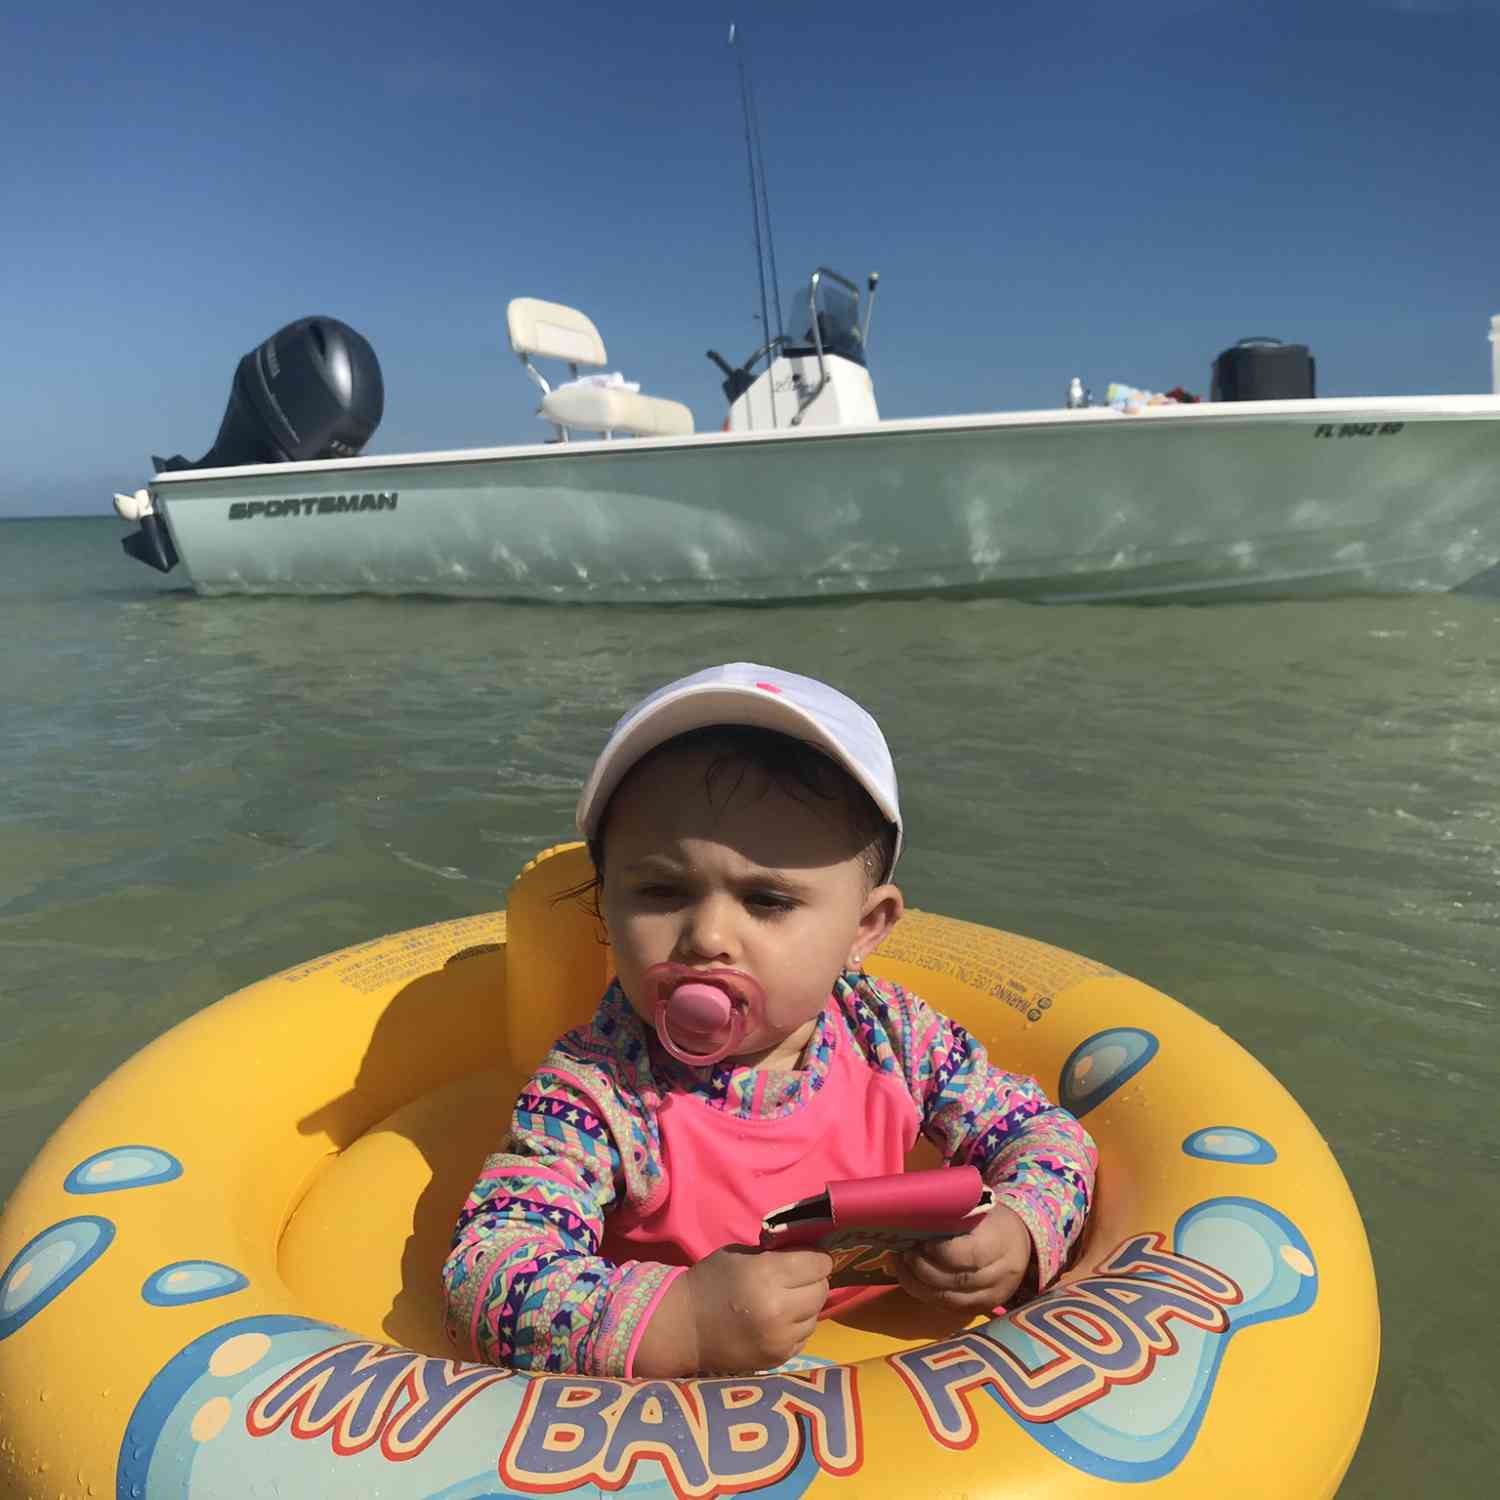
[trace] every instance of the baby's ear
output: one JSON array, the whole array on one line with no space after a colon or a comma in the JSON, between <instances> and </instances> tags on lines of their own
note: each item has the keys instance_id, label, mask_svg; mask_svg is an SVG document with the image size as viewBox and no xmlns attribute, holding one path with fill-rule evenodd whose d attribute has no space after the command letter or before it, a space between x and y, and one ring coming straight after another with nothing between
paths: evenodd
<instances>
[{"instance_id":1,"label":"baby's ear","mask_svg":"<svg viewBox=\"0 0 1500 1500\"><path fill-rule=\"evenodd\" d=\"M851 948L851 967L859 967L860 960L872 954L904 912L904 899L898 886L887 882L872 889L866 897L856 936Z\"/></svg>"}]
</instances>

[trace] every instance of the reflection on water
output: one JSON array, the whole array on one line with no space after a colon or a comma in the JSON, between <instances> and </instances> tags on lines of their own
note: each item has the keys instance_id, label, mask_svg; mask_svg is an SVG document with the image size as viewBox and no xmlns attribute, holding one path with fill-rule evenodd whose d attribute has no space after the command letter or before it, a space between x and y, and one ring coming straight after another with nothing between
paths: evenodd
<instances>
[{"instance_id":1,"label":"reflection on water","mask_svg":"<svg viewBox=\"0 0 1500 1500\"><path fill-rule=\"evenodd\" d=\"M1500 603L1467 597L1188 609L1040 608L1004 602L889 602L775 609L569 609L413 600L204 600L162 587L119 554L113 521L0 525L0 599L11 637L0 670L0 1069L0 1190L12 1184L50 1129L108 1069L175 1020L269 971L379 932L502 905L508 881L536 848L569 836L575 788L613 718L641 690L712 660L746 657L789 664L848 686L883 720L897 755L910 831L902 882L912 903L1011 928L1087 953L1176 994L1247 1044L1300 1098L1338 1152L1369 1222L1383 1294L1386 1354L1375 1413L1344 1495L1489 1494L1499 1425L1491 1402L1454 1396L1496 1390L1475 1335L1478 1311L1500 1296L1494 1168L1500 1163L1496 1023L1500 777Z\"/></svg>"}]
</instances>

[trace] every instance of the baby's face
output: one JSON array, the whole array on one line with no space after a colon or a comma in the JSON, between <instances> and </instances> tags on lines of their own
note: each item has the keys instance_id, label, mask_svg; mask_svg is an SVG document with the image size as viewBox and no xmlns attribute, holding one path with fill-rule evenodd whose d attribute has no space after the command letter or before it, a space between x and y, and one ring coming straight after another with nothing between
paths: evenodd
<instances>
[{"instance_id":1,"label":"baby's face","mask_svg":"<svg viewBox=\"0 0 1500 1500\"><path fill-rule=\"evenodd\" d=\"M650 1025L652 1001L642 978L653 965L669 961L698 968L730 967L750 974L766 993L766 1015L744 1037L734 1060L793 1066L837 977L855 954L867 955L900 913L900 894L891 884L869 889L858 835L838 802L809 805L775 786L755 767L731 767L708 785L709 766L723 760L722 752L685 750L659 755L631 774L613 798L607 813L602 906L623 990L638 1014Z\"/></svg>"}]
</instances>

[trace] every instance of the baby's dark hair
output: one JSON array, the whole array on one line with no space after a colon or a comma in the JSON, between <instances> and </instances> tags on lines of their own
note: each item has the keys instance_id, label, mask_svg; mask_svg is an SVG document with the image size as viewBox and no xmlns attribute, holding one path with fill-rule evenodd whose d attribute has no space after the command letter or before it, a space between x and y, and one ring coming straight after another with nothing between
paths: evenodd
<instances>
[{"instance_id":1,"label":"baby's dark hair","mask_svg":"<svg viewBox=\"0 0 1500 1500\"><path fill-rule=\"evenodd\" d=\"M644 755L627 773L626 780L659 756L678 751L703 751L710 755L704 783L712 794L722 786L731 795L751 770L762 773L770 786L807 805L840 805L860 846L859 857L871 889L888 878L896 847L896 826L887 820L864 787L839 764L812 744L773 730L752 726L730 724L701 727L670 739ZM605 857L604 836L608 822L608 808L588 846L597 873L602 876Z\"/></svg>"}]
</instances>

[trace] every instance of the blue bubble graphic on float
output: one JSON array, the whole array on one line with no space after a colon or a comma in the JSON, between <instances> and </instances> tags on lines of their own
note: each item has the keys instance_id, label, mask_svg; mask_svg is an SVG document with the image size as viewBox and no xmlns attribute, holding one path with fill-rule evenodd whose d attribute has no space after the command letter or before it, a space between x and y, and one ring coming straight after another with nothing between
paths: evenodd
<instances>
[{"instance_id":1,"label":"blue bubble graphic on float","mask_svg":"<svg viewBox=\"0 0 1500 1500\"><path fill-rule=\"evenodd\" d=\"M247 1287L250 1283L243 1274L218 1262L189 1259L163 1267L148 1277L142 1288L142 1298L153 1306L170 1306L206 1300L231 1294Z\"/></svg>"},{"instance_id":2,"label":"blue bubble graphic on float","mask_svg":"<svg viewBox=\"0 0 1500 1500\"><path fill-rule=\"evenodd\" d=\"M1198 1130L1187 1137L1182 1144L1183 1151L1189 1156L1212 1161L1245 1165L1265 1165L1275 1161L1278 1155L1270 1142L1256 1132L1241 1127L1222 1125Z\"/></svg>"},{"instance_id":3,"label":"blue bubble graphic on float","mask_svg":"<svg viewBox=\"0 0 1500 1500\"><path fill-rule=\"evenodd\" d=\"M1175 1340L1176 1352L1147 1363L1148 1378L1122 1382L1097 1399L1049 1422L1026 1422L990 1388L988 1393L1024 1431L1060 1459L1090 1474L1117 1482L1144 1482L1170 1472L1190 1450L1210 1401L1220 1364L1231 1339L1257 1324L1296 1316L1314 1305L1319 1279L1311 1248L1299 1229L1275 1208L1250 1198L1222 1197L1197 1204L1179 1218L1173 1234L1173 1250L1198 1267L1207 1287L1218 1277L1239 1294L1236 1302L1220 1291L1212 1293L1223 1305L1222 1328L1213 1330L1176 1315L1165 1325ZM1059 1353L1007 1319L998 1319L983 1330L1034 1371L1056 1362ZM1079 1333L1078 1323L1068 1324L1067 1303L1078 1300L1075 1289L1065 1285L1021 1311L1032 1318L1051 1301L1058 1331ZM1138 1290L1155 1283L1181 1299L1181 1289L1167 1273L1146 1269L1130 1277ZM1099 1322L1098 1306L1080 1310Z\"/></svg>"},{"instance_id":4,"label":"blue bubble graphic on float","mask_svg":"<svg viewBox=\"0 0 1500 1500\"><path fill-rule=\"evenodd\" d=\"M114 1239L115 1227L109 1220L96 1216L82 1216L59 1222L38 1234L17 1253L0 1278L0 1341L8 1337L32 1319L97 1261Z\"/></svg>"},{"instance_id":5,"label":"blue bubble graphic on float","mask_svg":"<svg viewBox=\"0 0 1500 1500\"><path fill-rule=\"evenodd\" d=\"M209 1500L260 1493L397 1500L522 1500L500 1475L501 1449L523 1443L527 1397L539 1383L508 1370L438 1358L363 1338L317 1320L291 1315L254 1315L226 1323L186 1345L150 1380L127 1425L115 1475L119 1500ZM607 1490L631 1500L673 1500L675 1492L661 1461L647 1454ZM801 1418L801 1445L787 1471L754 1492L767 1500L797 1500L820 1470ZM579 1437L598 1424L587 1401L558 1410L570 1418L557 1433ZM580 1388L619 1386L621 1396L641 1393L641 1387L579 1378ZM601 1488L585 1476L574 1488L551 1491L598 1497ZM529 1441L538 1451L549 1446L549 1433L533 1430Z\"/></svg>"},{"instance_id":6,"label":"blue bubble graphic on float","mask_svg":"<svg viewBox=\"0 0 1500 1500\"><path fill-rule=\"evenodd\" d=\"M73 1168L64 1181L65 1191L78 1195L110 1192L155 1185L181 1177L183 1170L180 1161L169 1153L154 1147L139 1145L124 1145L98 1152Z\"/></svg>"},{"instance_id":7,"label":"blue bubble graphic on float","mask_svg":"<svg viewBox=\"0 0 1500 1500\"><path fill-rule=\"evenodd\" d=\"M1081 1117L1109 1097L1144 1068L1159 1051L1159 1041L1152 1033L1133 1027L1118 1027L1094 1034L1076 1047L1062 1066L1059 1087L1059 1103L1077 1117Z\"/></svg>"}]
</instances>

